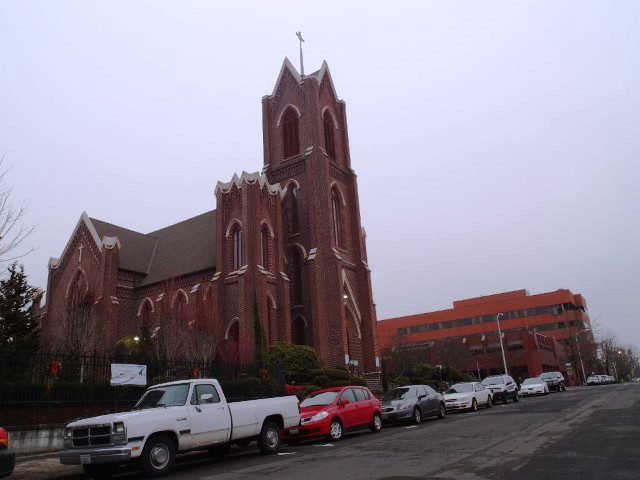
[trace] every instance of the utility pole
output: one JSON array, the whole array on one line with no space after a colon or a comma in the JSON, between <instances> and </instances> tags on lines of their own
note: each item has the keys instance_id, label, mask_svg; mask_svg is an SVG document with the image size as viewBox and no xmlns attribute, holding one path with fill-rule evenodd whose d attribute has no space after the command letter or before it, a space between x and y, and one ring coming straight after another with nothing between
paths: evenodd
<instances>
[{"instance_id":1,"label":"utility pole","mask_svg":"<svg viewBox=\"0 0 640 480\"><path fill-rule=\"evenodd\" d=\"M506 360L503 343L502 334L502 333L499 320L500 316L504 316L501 312L496 315L496 320L498 331L499 337L502 356L503 362L504 371L505 375L508 375L507 365Z\"/></svg>"}]
</instances>

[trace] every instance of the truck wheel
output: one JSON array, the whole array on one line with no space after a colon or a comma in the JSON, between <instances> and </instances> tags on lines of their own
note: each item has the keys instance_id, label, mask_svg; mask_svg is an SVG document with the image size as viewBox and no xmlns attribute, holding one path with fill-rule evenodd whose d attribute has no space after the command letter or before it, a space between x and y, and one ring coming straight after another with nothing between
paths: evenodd
<instances>
[{"instance_id":1,"label":"truck wheel","mask_svg":"<svg viewBox=\"0 0 640 480\"><path fill-rule=\"evenodd\" d=\"M117 465L83 465L83 469L85 474L89 477L97 480L108 479L111 475L116 473L117 469Z\"/></svg>"},{"instance_id":2,"label":"truck wheel","mask_svg":"<svg viewBox=\"0 0 640 480\"><path fill-rule=\"evenodd\" d=\"M231 446L229 443L225 443L227 444L219 445L215 446L208 449L208 453L214 458L219 460L223 458L227 455L230 450Z\"/></svg>"},{"instance_id":3,"label":"truck wheel","mask_svg":"<svg viewBox=\"0 0 640 480\"><path fill-rule=\"evenodd\" d=\"M146 443L141 456L141 468L144 475L149 478L155 478L165 475L172 467L175 460L176 448L173 439L166 435L160 434L151 437Z\"/></svg>"},{"instance_id":4,"label":"truck wheel","mask_svg":"<svg viewBox=\"0 0 640 480\"><path fill-rule=\"evenodd\" d=\"M258 447L263 454L271 454L277 452L280 448L281 443L280 428L274 421L266 421L263 425L262 429L258 438Z\"/></svg>"}]
</instances>

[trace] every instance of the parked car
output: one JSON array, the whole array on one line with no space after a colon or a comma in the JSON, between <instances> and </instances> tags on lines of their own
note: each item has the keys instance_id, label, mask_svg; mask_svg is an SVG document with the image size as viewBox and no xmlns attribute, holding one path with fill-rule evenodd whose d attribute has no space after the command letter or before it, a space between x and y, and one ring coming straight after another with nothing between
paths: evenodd
<instances>
[{"instance_id":1,"label":"parked car","mask_svg":"<svg viewBox=\"0 0 640 480\"><path fill-rule=\"evenodd\" d=\"M557 392L566 391L565 380L564 376L559 372L554 371L550 372L541 373L540 378L547 383L550 391L553 390Z\"/></svg>"},{"instance_id":2,"label":"parked car","mask_svg":"<svg viewBox=\"0 0 640 480\"><path fill-rule=\"evenodd\" d=\"M538 377L532 377L524 380L521 386L520 391L520 396L540 395L544 395L549 394L549 390L548 386L545 381L544 381Z\"/></svg>"},{"instance_id":3,"label":"parked car","mask_svg":"<svg viewBox=\"0 0 640 480\"><path fill-rule=\"evenodd\" d=\"M516 403L518 400L518 387L514 379L508 375L493 375L482 380L482 384L491 391L492 399L496 402L500 399L505 405L510 397Z\"/></svg>"},{"instance_id":4,"label":"parked car","mask_svg":"<svg viewBox=\"0 0 640 480\"><path fill-rule=\"evenodd\" d=\"M0 478L4 478L10 476L13 472L15 465L15 454L10 450L9 445L9 440L7 431L0 427Z\"/></svg>"},{"instance_id":5,"label":"parked car","mask_svg":"<svg viewBox=\"0 0 640 480\"><path fill-rule=\"evenodd\" d=\"M382 414L380 401L365 387L348 386L350 387L337 387L319 390L310 393L300 404L300 425L285 427L285 437L289 443L296 443L300 440L319 437L327 437L334 442L341 439L346 431L367 428L374 432L380 431L382 427Z\"/></svg>"},{"instance_id":6,"label":"parked car","mask_svg":"<svg viewBox=\"0 0 640 480\"><path fill-rule=\"evenodd\" d=\"M383 421L410 421L417 425L425 418L431 416L436 416L441 419L445 417L446 413L445 403L443 395L437 392L428 385L410 385L392 389L385 394L382 400L382 417Z\"/></svg>"},{"instance_id":7,"label":"parked car","mask_svg":"<svg viewBox=\"0 0 640 480\"><path fill-rule=\"evenodd\" d=\"M118 465L136 461L146 476L152 478L164 475L173 465L176 454L194 450L209 450L213 455L222 456L227 452L231 444L255 440L263 454L278 452L281 444L281 429L298 425L300 419L298 399L294 396L228 403L218 381L212 378L165 383L148 388L131 412L105 415L75 421L67 425L64 434L64 449L59 456L62 464L83 465L85 472L92 476L104 476L115 471Z\"/></svg>"},{"instance_id":8,"label":"parked car","mask_svg":"<svg viewBox=\"0 0 640 480\"><path fill-rule=\"evenodd\" d=\"M586 382L588 386L598 385L604 383L604 380L602 375L591 375L587 377Z\"/></svg>"},{"instance_id":9,"label":"parked car","mask_svg":"<svg viewBox=\"0 0 640 480\"><path fill-rule=\"evenodd\" d=\"M462 383L457 383L453 385L444 394L446 410L462 410L477 411L479 406L484 406L488 408L492 406L493 401L491 392L480 382L466 382Z\"/></svg>"}]
</instances>

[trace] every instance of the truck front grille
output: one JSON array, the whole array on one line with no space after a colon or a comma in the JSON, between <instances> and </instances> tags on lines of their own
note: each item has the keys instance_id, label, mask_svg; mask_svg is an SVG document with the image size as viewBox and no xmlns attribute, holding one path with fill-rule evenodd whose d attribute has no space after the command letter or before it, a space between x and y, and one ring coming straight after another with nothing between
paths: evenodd
<instances>
[{"instance_id":1,"label":"truck front grille","mask_svg":"<svg viewBox=\"0 0 640 480\"><path fill-rule=\"evenodd\" d=\"M73 446L76 447L103 446L107 446L112 444L111 437L111 425L95 425L97 426L82 427L73 429Z\"/></svg>"}]
</instances>

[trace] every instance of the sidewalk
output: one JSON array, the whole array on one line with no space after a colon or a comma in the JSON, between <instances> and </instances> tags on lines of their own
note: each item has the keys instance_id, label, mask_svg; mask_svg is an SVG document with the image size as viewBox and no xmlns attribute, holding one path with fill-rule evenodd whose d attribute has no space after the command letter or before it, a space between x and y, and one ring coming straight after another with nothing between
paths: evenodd
<instances>
[{"instance_id":1,"label":"sidewalk","mask_svg":"<svg viewBox=\"0 0 640 480\"><path fill-rule=\"evenodd\" d=\"M71 478L84 478L83 471L80 466L67 466L60 463L58 456L58 452L52 452L52 453L24 456L16 458L16 465L14 473L11 477L11 480L53 480L60 477Z\"/></svg>"}]
</instances>

